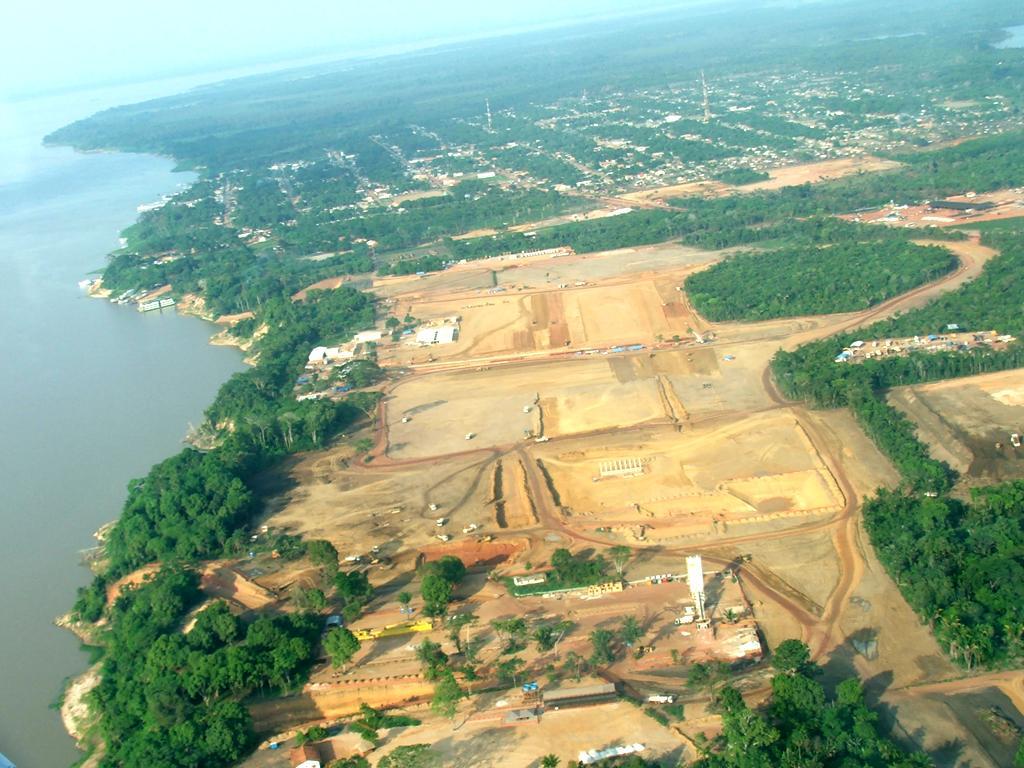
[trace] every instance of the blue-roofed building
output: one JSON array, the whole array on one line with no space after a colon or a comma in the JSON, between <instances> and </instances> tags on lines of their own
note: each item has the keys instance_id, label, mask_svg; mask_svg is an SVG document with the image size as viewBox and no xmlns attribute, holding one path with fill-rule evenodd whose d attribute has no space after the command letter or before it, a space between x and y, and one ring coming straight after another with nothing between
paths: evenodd
<instances>
[{"instance_id":1,"label":"blue-roofed building","mask_svg":"<svg viewBox=\"0 0 1024 768\"><path fill-rule=\"evenodd\" d=\"M2 754L0 754L0 768L16 768L14 764Z\"/></svg>"}]
</instances>

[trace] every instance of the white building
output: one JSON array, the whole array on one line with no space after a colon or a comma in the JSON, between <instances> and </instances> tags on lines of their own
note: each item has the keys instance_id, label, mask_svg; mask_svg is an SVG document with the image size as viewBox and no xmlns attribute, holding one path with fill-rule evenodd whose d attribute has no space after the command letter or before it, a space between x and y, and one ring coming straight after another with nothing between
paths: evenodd
<instances>
[{"instance_id":1,"label":"white building","mask_svg":"<svg viewBox=\"0 0 1024 768\"><path fill-rule=\"evenodd\" d=\"M329 347L325 349L326 360L329 362L350 359L354 357L354 351L352 348L344 347Z\"/></svg>"},{"instance_id":2,"label":"white building","mask_svg":"<svg viewBox=\"0 0 1024 768\"><path fill-rule=\"evenodd\" d=\"M359 343L378 342L382 337L382 332L375 330L361 331L353 336L353 341Z\"/></svg>"},{"instance_id":3,"label":"white building","mask_svg":"<svg viewBox=\"0 0 1024 768\"><path fill-rule=\"evenodd\" d=\"M421 345L448 344L452 343L457 339L458 327L449 325L443 326L423 328L418 331L416 337L416 342Z\"/></svg>"}]
</instances>

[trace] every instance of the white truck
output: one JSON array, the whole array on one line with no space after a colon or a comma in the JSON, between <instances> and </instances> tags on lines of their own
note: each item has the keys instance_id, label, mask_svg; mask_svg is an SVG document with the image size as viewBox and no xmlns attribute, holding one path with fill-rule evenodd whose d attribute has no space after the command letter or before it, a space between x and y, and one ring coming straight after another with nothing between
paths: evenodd
<instances>
[{"instance_id":1,"label":"white truck","mask_svg":"<svg viewBox=\"0 0 1024 768\"><path fill-rule=\"evenodd\" d=\"M1019 448L1021 445L1021 438L1019 433L1013 433L1010 438L1012 446L1015 448Z\"/></svg>"}]
</instances>

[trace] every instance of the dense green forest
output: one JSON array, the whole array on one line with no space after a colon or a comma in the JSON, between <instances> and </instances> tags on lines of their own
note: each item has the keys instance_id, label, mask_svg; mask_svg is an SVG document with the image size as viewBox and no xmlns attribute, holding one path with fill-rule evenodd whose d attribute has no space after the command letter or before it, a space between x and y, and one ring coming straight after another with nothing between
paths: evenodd
<instances>
[{"instance_id":1,"label":"dense green forest","mask_svg":"<svg viewBox=\"0 0 1024 768\"><path fill-rule=\"evenodd\" d=\"M954 255L941 247L916 245L907 242L875 240L838 243L823 247L796 247L760 253L737 254L686 279L686 289L696 309L709 320L761 320L782 317L855 311L872 306L952 271L958 263Z\"/></svg>"},{"instance_id":2,"label":"dense green forest","mask_svg":"<svg viewBox=\"0 0 1024 768\"><path fill-rule=\"evenodd\" d=\"M1024 481L973 489L968 502L948 497L933 498L883 490L863 507L865 524L879 557L917 614L933 629L936 637L953 659L960 661L968 668L1006 663L1018 663L1024 654Z\"/></svg>"},{"instance_id":3,"label":"dense green forest","mask_svg":"<svg viewBox=\"0 0 1024 768\"><path fill-rule=\"evenodd\" d=\"M827 766L867 768L928 768L933 763L922 753L908 754L881 733L877 715L867 707L860 682L855 678L840 682L831 696L816 678L820 671L811 661L807 646L795 640L786 640L776 649L773 661L776 671L771 683L771 699L759 710L750 709L736 689L729 685L716 694L714 708L722 715L722 733L709 741L697 742L703 756L694 764L700 768L809 768L813 766Z\"/></svg>"},{"instance_id":4,"label":"dense green forest","mask_svg":"<svg viewBox=\"0 0 1024 768\"><path fill-rule=\"evenodd\" d=\"M93 695L101 716L99 726L106 748L100 763L105 768L119 766L160 766L188 768L233 765L255 745L251 719L241 700L254 692L286 689L300 682L312 661L321 626L319 617L304 614L257 618L248 624L233 615L222 601L203 608L187 635L180 631L187 614L202 600L197 573L168 567L146 582L121 594L110 613L109 629L105 633L101 680Z\"/></svg>"}]
</instances>

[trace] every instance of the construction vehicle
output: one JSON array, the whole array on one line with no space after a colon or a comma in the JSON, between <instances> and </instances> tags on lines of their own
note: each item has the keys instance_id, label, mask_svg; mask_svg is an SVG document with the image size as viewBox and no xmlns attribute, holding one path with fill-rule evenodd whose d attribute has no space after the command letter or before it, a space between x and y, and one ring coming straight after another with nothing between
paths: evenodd
<instances>
[{"instance_id":1,"label":"construction vehicle","mask_svg":"<svg viewBox=\"0 0 1024 768\"><path fill-rule=\"evenodd\" d=\"M436 519L435 524L437 527L443 527L447 522L447 518L443 517L440 517Z\"/></svg>"},{"instance_id":2,"label":"construction vehicle","mask_svg":"<svg viewBox=\"0 0 1024 768\"><path fill-rule=\"evenodd\" d=\"M451 540L451 536L447 534L438 534L434 537L442 542L446 543Z\"/></svg>"},{"instance_id":3,"label":"construction vehicle","mask_svg":"<svg viewBox=\"0 0 1024 768\"><path fill-rule=\"evenodd\" d=\"M431 631L434 627L432 619L427 618L412 622L404 622L385 626L381 628L361 629L352 630L356 638L362 641L408 634Z\"/></svg>"}]
</instances>

